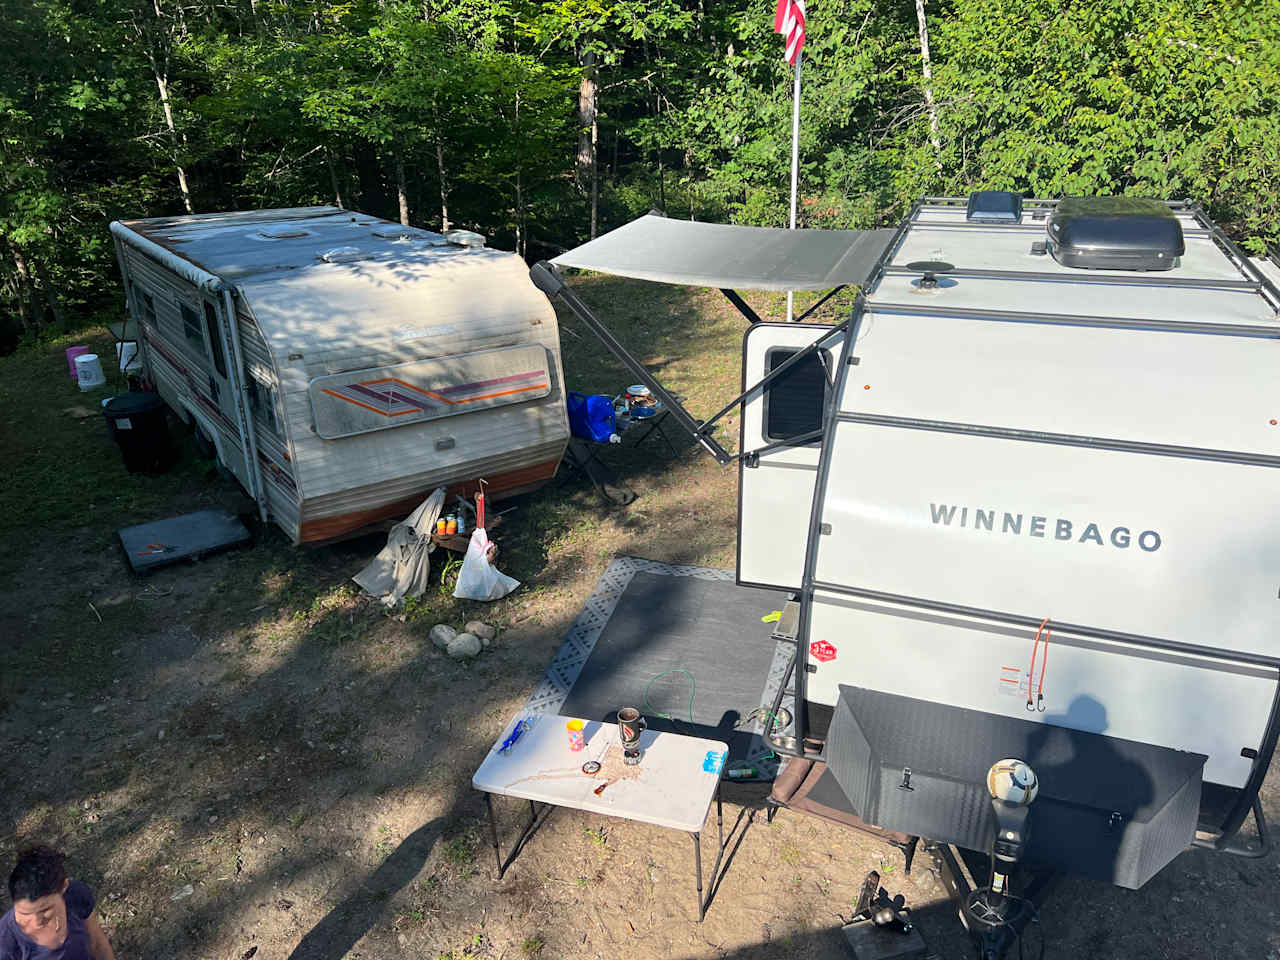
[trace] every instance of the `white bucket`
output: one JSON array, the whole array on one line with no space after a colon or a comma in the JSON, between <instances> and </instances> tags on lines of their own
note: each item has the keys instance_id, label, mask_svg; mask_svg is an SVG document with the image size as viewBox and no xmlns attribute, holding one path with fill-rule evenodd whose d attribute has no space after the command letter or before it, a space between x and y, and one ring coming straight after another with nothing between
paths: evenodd
<instances>
[{"instance_id":1,"label":"white bucket","mask_svg":"<svg viewBox=\"0 0 1280 960\"><path fill-rule=\"evenodd\" d=\"M142 372L142 365L137 341L127 341L115 344L120 371L126 373Z\"/></svg>"},{"instance_id":2,"label":"white bucket","mask_svg":"<svg viewBox=\"0 0 1280 960\"><path fill-rule=\"evenodd\" d=\"M82 392L97 388L105 385L106 381L98 355L92 353L77 355L74 360L79 388Z\"/></svg>"}]
</instances>

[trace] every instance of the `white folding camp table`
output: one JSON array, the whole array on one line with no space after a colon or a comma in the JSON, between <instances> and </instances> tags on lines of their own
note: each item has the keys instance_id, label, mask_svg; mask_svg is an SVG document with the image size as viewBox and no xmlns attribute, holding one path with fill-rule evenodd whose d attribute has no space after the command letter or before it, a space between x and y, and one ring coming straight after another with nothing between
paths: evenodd
<instances>
[{"instance_id":1,"label":"white folding camp table","mask_svg":"<svg viewBox=\"0 0 1280 960\"><path fill-rule=\"evenodd\" d=\"M554 807L568 807L687 832L693 837L699 922L703 919L711 897L703 898L700 836L713 798L716 802L719 845L708 888L712 896L725 845L719 786L728 748L723 742L649 730L641 736L642 759L637 766L624 766L616 724L585 720L585 750L571 751L565 725L572 717L545 715L525 719L531 726L505 751L500 749L517 722L510 723L473 776L473 787L484 793L499 879ZM491 794L529 800L530 818L505 860L501 854ZM588 761L601 764L599 771L589 775L582 771Z\"/></svg>"}]
</instances>

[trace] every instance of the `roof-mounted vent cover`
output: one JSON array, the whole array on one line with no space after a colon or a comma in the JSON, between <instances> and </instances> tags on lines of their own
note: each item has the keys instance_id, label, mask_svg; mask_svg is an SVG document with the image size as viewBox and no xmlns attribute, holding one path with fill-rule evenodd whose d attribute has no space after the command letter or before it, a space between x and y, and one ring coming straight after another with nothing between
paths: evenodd
<instances>
[{"instance_id":1,"label":"roof-mounted vent cover","mask_svg":"<svg viewBox=\"0 0 1280 960\"><path fill-rule=\"evenodd\" d=\"M383 224L374 228L371 232L373 236L380 239L401 240L408 240L423 243L427 245L443 245L448 242L443 235L413 227L395 224Z\"/></svg>"},{"instance_id":2,"label":"roof-mounted vent cover","mask_svg":"<svg viewBox=\"0 0 1280 960\"><path fill-rule=\"evenodd\" d=\"M482 235L470 231L462 230L452 230L443 235L449 243L466 247L478 248L485 246L486 238Z\"/></svg>"},{"instance_id":3,"label":"roof-mounted vent cover","mask_svg":"<svg viewBox=\"0 0 1280 960\"><path fill-rule=\"evenodd\" d=\"M368 254L359 247L351 246L340 246L325 251L319 256L323 260L330 263L343 263L366 258Z\"/></svg>"},{"instance_id":4,"label":"roof-mounted vent cover","mask_svg":"<svg viewBox=\"0 0 1280 960\"><path fill-rule=\"evenodd\" d=\"M1057 204L1047 223L1048 252L1062 265L1075 268L1148 271L1172 269L1185 251L1185 243L1180 222L1168 206L1160 201L1127 197L1098 197L1094 198L1067 198Z\"/></svg>"},{"instance_id":5,"label":"roof-mounted vent cover","mask_svg":"<svg viewBox=\"0 0 1280 960\"><path fill-rule=\"evenodd\" d=\"M265 226L255 233L258 239L274 240L306 237L311 235L310 231L303 227L295 224L282 223Z\"/></svg>"},{"instance_id":6,"label":"roof-mounted vent cover","mask_svg":"<svg viewBox=\"0 0 1280 960\"><path fill-rule=\"evenodd\" d=\"M977 191L969 194L966 219L970 222L979 223L1019 223L1022 217L1022 197L1018 194L1006 191Z\"/></svg>"}]
</instances>

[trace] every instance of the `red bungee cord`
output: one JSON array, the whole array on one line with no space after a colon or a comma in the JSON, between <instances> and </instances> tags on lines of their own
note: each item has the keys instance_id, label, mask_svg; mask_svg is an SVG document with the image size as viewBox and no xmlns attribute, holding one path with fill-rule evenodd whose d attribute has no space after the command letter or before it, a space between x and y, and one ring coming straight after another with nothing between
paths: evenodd
<instances>
[{"instance_id":1,"label":"red bungee cord","mask_svg":"<svg viewBox=\"0 0 1280 960\"><path fill-rule=\"evenodd\" d=\"M1028 681L1026 707L1028 711L1038 710L1043 712L1043 687L1045 670L1047 663L1047 654L1051 630L1045 629L1051 618L1045 617L1037 631L1033 645L1033 652L1030 669L1028 673ZM1044 649L1041 658L1041 669L1035 701L1032 696L1032 684L1034 679L1037 651L1043 633Z\"/></svg>"}]
</instances>

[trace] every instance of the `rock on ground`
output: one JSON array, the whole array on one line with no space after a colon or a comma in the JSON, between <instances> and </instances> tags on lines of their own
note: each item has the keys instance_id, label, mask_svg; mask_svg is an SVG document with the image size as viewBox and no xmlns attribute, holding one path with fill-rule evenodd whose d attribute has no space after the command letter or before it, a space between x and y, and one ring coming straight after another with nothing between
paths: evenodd
<instances>
[{"instance_id":1,"label":"rock on ground","mask_svg":"<svg viewBox=\"0 0 1280 960\"><path fill-rule=\"evenodd\" d=\"M495 638L496 634L496 629L492 626L478 620L474 620L467 623L464 629L466 633L472 634L478 637L483 641L489 641Z\"/></svg>"},{"instance_id":2,"label":"rock on ground","mask_svg":"<svg viewBox=\"0 0 1280 960\"><path fill-rule=\"evenodd\" d=\"M437 624L430 629L428 636L434 646L445 651L457 635L457 630L446 624Z\"/></svg>"},{"instance_id":3,"label":"rock on ground","mask_svg":"<svg viewBox=\"0 0 1280 960\"><path fill-rule=\"evenodd\" d=\"M447 654L454 659L465 659L478 655L482 648L482 641L472 633L463 633L455 636L447 645Z\"/></svg>"}]
</instances>

